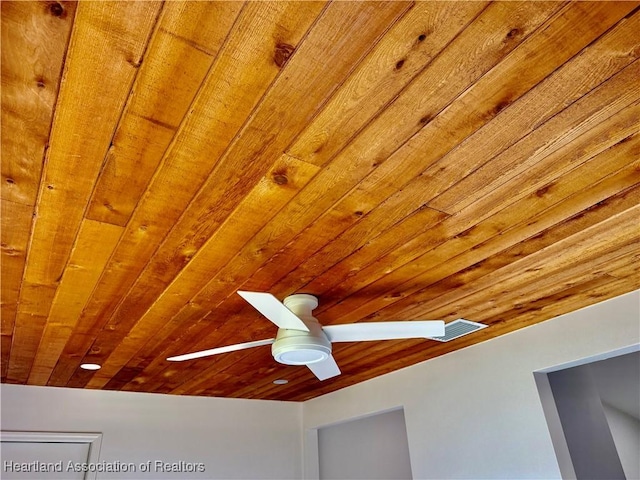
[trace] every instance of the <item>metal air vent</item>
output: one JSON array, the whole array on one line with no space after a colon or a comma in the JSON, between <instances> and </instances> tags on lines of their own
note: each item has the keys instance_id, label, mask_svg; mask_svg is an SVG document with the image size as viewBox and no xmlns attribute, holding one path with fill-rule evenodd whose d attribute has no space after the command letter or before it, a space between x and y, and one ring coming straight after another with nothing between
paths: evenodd
<instances>
[{"instance_id":1,"label":"metal air vent","mask_svg":"<svg viewBox=\"0 0 640 480\"><path fill-rule=\"evenodd\" d=\"M470 321L465 319L458 319L445 325L445 335L437 337L430 337L431 339L442 342L447 342L460 337L474 332L487 327L487 325Z\"/></svg>"}]
</instances>

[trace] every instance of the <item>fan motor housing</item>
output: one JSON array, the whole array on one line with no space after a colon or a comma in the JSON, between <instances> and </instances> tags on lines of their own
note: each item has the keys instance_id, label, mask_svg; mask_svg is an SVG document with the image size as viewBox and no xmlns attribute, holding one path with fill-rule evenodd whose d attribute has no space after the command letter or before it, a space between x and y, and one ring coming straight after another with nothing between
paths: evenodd
<instances>
[{"instance_id":1,"label":"fan motor housing","mask_svg":"<svg viewBox=\"0 0 640 480\"><path fill-rule=\"evenodd\" d=\"M288 365L308 365L326 360L331 354L331 343L322 330L322 328L316 319L307 317L303 319L310 331L279 329L275 341L271 347L271 352L276 361Z\"/></svg>"},{"instance_id":2,"label":"fan motor housing","mask_svg":"<svg viewBox=\"0 0 640 480\"><path fill-rule=\"evenodd\" d=\"M290 329L279 329L275 341L272 346L272 355L277 362L288 365L308 365L326 360L331 354L331 343L325 335L319 322L311 315L311 311L317 306L317 300L314 296L298 294L286 298L284 302L286 306L302 319L310 331Z\"/></svg>"}]
</instances>

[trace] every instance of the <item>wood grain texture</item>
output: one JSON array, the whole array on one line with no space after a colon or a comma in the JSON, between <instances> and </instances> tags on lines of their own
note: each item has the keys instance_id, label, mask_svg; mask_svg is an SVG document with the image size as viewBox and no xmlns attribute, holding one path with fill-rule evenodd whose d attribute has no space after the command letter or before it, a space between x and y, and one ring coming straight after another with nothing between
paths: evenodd
<instances>
[{"instance_id":1,"label":"wood grain texture","mask_svg":"<svg viewBox=\"0 0 640 480\"><path fill-rule=\"evenodd\" d=\"M2 248L2 268L0 280L2 287L0 297L0 307L2 312L0 320L0 333L2 341L0 353L2 361L2 381L6 378L17 311L21 285L25 262L30 230L32 223L33 207L29 205L17 204L5 199L1 199L1 225L0 240Z\"/></svg>"},{"instance_id":2,"label":"wood grain texture","mask_svg":"<svg viewBox=\"0 0 640 480\"><path fill-rule=\"evenodd\" d=\"M210 3L206 2L169 2L163 9L157 28L145 54L149 59L141 65L127 105L114 136L109 154L96 186L87 216L92 219L124 226L127 222L176 133L225 41L243 5L239 2Z\"/></svg>"},{"instance_id":3,"label":"wood grain texture","mask_svg":"<svg viewBox=\"0 0 640 480\"><path fill-rule=\"evenodd\" d=\"M23 283L55 290L62 276L90 195L104 157L109 148L115 123L119 117L161 5L151 2L124 4L104 3L79 4L66 58L62 83L50 136L38 197L38 208L31 235ZM23 334L29 338L39 337L42 332L42 322L16 329L9 366L8 377L20 369L20 380L31 367L23 361L14 360L14 350L17 358L32 357L36 352L32 344L26 353L20 351L28 345L20 340ZM19 320L23 305L31 301L28 295L36 290L23 290L20 295L18 312ZM77 92L91 88L92 95L82 96ZM43 305L42 315L48 316L48 307ZM100 121L96 121L95 111L100 111Z\"/></svg>"},{"instance_id":4,"label":"wood grain texture","mask_svg":"<svg viewBox=\"0 0 640 480\"><path fill-rule=\"evenodd\" d=\"M340 298L340 292L355 292L368 285L372 278L379 279L407 263L409 268L416 268L412 262L424 251L445 243L447 236L456 242L461 241L472 232L478 222L504 209L506 201L517 201L529 194L536 204L536 198L544 192L545 186L564 171L570 171L576 164L588 159L626 138L638 129L637 107L632 106L582 135L571 147L559 148L562 142L554 142L555 151L551 148L541 148L545 143L532 143L530 137L526 137L519 142L509 151L509 155L520 154L518 147L523 147L528 160L536 163L529 164L529 168L511 181L483 196L435 229L428 230L412 238L389 255L376 259L371 263L360 263L357 270L347 277L339 275L340 271L334 271L322 276L322 283L319 279L314 279L314 291L328 292L328 296ZM550 139L544 135L546 129L540 128L539 142L545 142ZM396 274L399 278L403 278L405 272L401 271ZM502 174L502 170L494 169L494 175ZM331 303L326 303L321 309L329 308ZM393 279L381 280L391 284ZM630 79L634 75L633 71L629 71ZM556 134L562 130L555 130Z\"/></svg>"},{"instance_id":5,"label":"wood grain texture","mask_svg":"<svg viewBox=\"0 0 640 480\"><path fill-rule=\"evenodd\" d=\"M71 255L55 294L41 340L41 346L38 350L27 383L40 385L47 383L50 375L66 343L67 339L72 332L80 315L117 243L123 229L118 226L86 219L82 223Z\"/></svg>"},{"instance_id":6,"label":"wood grain texture","mask_svg":"<svg viewBox=\"0 0 640 480\"><path fill-rule=\"evenodd\" d=\"M119 118L161 5L150 2L131 4L122 12L123 4L104 3L80 4L66 59L63 80L51 134L38 202L47 208L39 208L31 242L36 245L31 251L24 278L35 283L50 284L59 281L86 205L86 198L90 194L106 153L110 149L114 123ZM94 88L92 95L85 97L78 95L77 88ZM100 122L96 122L92 109L101 112ZM94 59L88 64L83 60L88 57Z\"/></svg>"},{"instance_id":7,"label":"wood grain texture","mask_svg":"<svg viewBox=\"0 0 640 480\"><path fill-rule=\"evenodd\" d=\"M272 168L254 188L247 194L234 211L194 257L176 276L172 282L144 314L112 353L116 358L129 360L164 323L175 315L179 315L183 309L191 309L193 304L201 305L207 301L208 293L202 293L202 288L211 276L211 270L220 268L234 253L233 246L238 242L247 241L265 218L272 216L290 200L318 172L316 166L286 156L274 164ZM89 386L101 386L98 382L109 380L118 371L111 371L107 366L94 376ZM224 248L228 245L228 253Z\"/></svg>"},{"instance_id":8,"label":"wood grain texture","mask_svg":"<svg viewBox=\"0 0 640 480\"><path fill-rule=\"evenodd\" d=\"M76 6L74 2L17 2L5 1L0 6L2 25L2 49L1 54L2 90L1 94L2 114L1 150L2 156L2 198L27 205L35 205L45 152L47 147L54 106L57 98L63 63L75 14Z\"/></svg>"},{"instance_id":9,"label":"wood grain texture","mask_svg":"<svg viewBox=\"0 0 640 480\"><path fill-rule=\"evenodd\" d=\"M83 332L91 331L95 337L108 322L169 231L176 230L175 240L167 246L165 256L154 271L147 267L153 285L163 274L167 281L189 261L197 249L184 241L187 235L196 236L195 242L206 241L207 231L202 232L203 227L212 231L218 224L211 221L203 222L211 213L201 212L182 229L174 226L194 196L202 186L203 180L211 173L248 116L280 71L280 67L274 61L274 52L279 44L296 45L323 7L321 3L292 4L284 2L259 3L252 3L242 11L231 34L193 104L190 114L165 157L161 166L139 203L107 268L112 273L103 278L97 288L100 294L93 297L83 313L80 323ZM75 357L58 375L55 371L52 379L56 382L67 382L93 343L88 337L83 336L77 339L72 338L66 353ZM126 326L131 327L136 318L125 313L129 321L119 334L126 335Z\"/></svg>"},{"instance_id":10,"label":"wood grain texture","mask_svg":"<svg viewBox=\"0 0 640 480\"><path fill-rule=\"evenodd\" d=\"M222 300L233 292L235 283L249 281L254 271L268 262L276 262L280 269L280 258L289 264L300 261L298 256L292 262L288 247L299 241L306 251L314 252L369 212L388 195L396 192L410 177L398 171L398 163L388 169L398 172L391 182L375 181L377 171L385 165L378 158L392 151L392 141L404 141L420 127L419 121L407 123L405 108L400 119L399 99L377 118L310 182L308 186L296 197L239 252L235 261L217 275L211 282L228 284L226 289L219 294ZM495 37L495 42L478 52L477 56L465 60L471 64L476 75L481 75L475 69L490 68L496 57L503 55L502 38ZM434 69L439 73L441 66L431 64L428 70L412 83L413 89L405 89L401 98L407 98L406 102L415 102L424 89L426 80ZM441 62L458 61L460 54L479 32L470 27L463 37L458 37L456 47L451 47L446 58ZM529 23L543 20L549 12L544 7L536 6L527 11ZM499 9L488 13L495 21L506 21L507 11ZM306 236L305 229L311 226L313 231ZM402 136L402 127L407 129L406 137ZM293 293L275 290L277 294ZM231 282L225 282L225 277L231 277ZM256 288L249 283L247 289ZM391 131L387 125L395 125ZM383 142L387 137L391 142Z\"/></svg>"},{"instance_id":11,"label":"wood grain texture","mask_svg":"<svg viewBox=\"0 0 640 480\"><path fill-rule=\"evenodd\" d=\"M288 151L293 156L318 165L324 165L347 144L350 139L419 75L463 30L487 5L481 1L461 4L430 2L420 2L400 20L390 30L335 94L327 105L294 142Z\"/></svg>"},{"instance_id":12,"label":"wood grain texture","mask_svg":"<svg viewBox=\"0 0 640 480\"><path fill-rule=\"evenodd\" d=\"M2 2L2 283L1 382L174 394L302 401L471 345L640 288L640 11L638 2L233 2ZM376 321L467 318L489 327L447 343L423 340L338 343L332 348L343 375L320 383L307 368L278 364L266 346L179 363L166 361L172 355L274 337L278 329L235 293L239 290L267 291L282 299L292 293L311 293L321 301L314 313L323 325ZM80 369L80 363L101 363L97 373Z\"/></svg>"},{"instance_id":13,"label":"wood grain texture","mask_svg":"<svg viewBox=\"0 0 640 480\"><path fill-rule=\"evenodd\" d=\"M20 289L23 276L29 237L46 148L62 72L62 66L75 13L75 4L71 2L54 3L38 2L4 2L0 5L2 42L1 63L2 90L0 95L2 108L0 137L2 216L2 287L0 303L2 310L1 379L5 381L7 372Z\"/></svg>"},{"instance_id":14,"label":"wood grain texture","mask_svg":"<svg viewBox=\"0 0 640 480\"><path fill-rule=\"evenodd\" d=\"M284 66L285 74L278 77L244 129L245 134L232 144L190 205L186 213L174 227L151 263L147 266L134 287L109 323L113 330L107 330L113 337L116 326L125 322L115 335L124 337L132 325L130 321L132 310L143 314L167 285L161 279L169 279L176 275L186 262L175 253L179 249L189 252L187 262L201 248L209 236L217 231L242 199L267 171L296 133L295 127L308 120L313 114L318 103L322 104L324 96L328 95L352 68L352 64L362 56L363 46L368 46L410 5L400 2L391 2L385 9L379 3L361 3L358 9L347 8L346 4L334 3L321 16L328 19L309 32L298 51ZM366 24L368 33L360 39L360 43L345 41L350 29ZM299 88L305 78L310 76L315 80L309 87L317 99L303 105L301 95L306 95L307 91ZM325 66L325 62L332 62L331 74L317 75L312 72ZM279 101L286 91L287 104ZM207 262L208 271L217 268ZM335 47L326 49L328 40ZM218 262L224 263L225 257L218 257ZM107 354L107 348L102 348L101 355ZM247 224L250 233L256 228ZM219 253L219 247L212 252ZM285 116L287 110L293 111Z\"/></svg>"}]
</instances>

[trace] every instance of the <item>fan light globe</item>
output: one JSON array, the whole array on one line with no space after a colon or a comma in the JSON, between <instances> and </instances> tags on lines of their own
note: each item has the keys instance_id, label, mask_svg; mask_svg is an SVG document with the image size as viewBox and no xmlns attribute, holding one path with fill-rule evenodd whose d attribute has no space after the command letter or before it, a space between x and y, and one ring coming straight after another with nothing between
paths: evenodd
<instances>
[{"instance_id":1,"label":"fan light globe","mask_svg":"<svg viewBox=\"0 0 640 480\"><path fill-rule=\"evenodd\" d=\"M297 347L289 347L289 348L274 355L275 360L282 364L291 365L306 365L324 361L329 357L329 353L325 351L326 349L321 348Z\"/></svg>"},{"instance_id":2,"label":"fan light globe","mask_svg":"<svg viewBox=\"0 0 640 480\"><path fill-rule=\"evenodd\" d=\"M316 331L313 324L310 324L312 332L307 332L292 330L280 329L276 340L272 346L272 355L277 362L288 365L307 365L320 362L326 360L331 355L331 344L320 330Z\"/></svg>"}]
</instances>

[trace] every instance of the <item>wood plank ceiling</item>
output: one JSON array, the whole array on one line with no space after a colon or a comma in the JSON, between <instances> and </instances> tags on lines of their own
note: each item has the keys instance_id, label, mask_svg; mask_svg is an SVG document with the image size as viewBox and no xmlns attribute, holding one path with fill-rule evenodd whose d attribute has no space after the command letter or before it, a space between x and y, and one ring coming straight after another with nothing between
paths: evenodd
<instances>
[{"instance_id":1,"label":"wood plank ceiling","mask_svg":"<svg viewBox=\"0 0 640 480\"><path fill-rule=\"evenodd\" d=\"M8 383L302 401L536 323L639 288L640 224L640 13L637 2L246 2L2 2L2 381ZM239 289L270 292L281 299L295 292L315 293L322 303L315 313L323 325L367 321L468 318L490 327L450 343L421 340L335 344L334 354L344 374L321 383L306 368L280 365L273 360L268 346L178 364L165 361L169 355L272 337L277 329L235 293ZM103 365L96 373L78 368L83 362Z\"/></svg>"}]
</instances>

